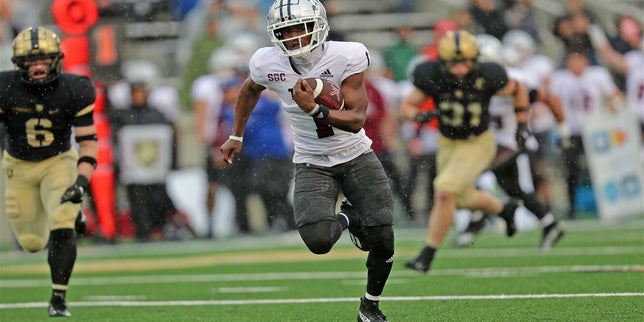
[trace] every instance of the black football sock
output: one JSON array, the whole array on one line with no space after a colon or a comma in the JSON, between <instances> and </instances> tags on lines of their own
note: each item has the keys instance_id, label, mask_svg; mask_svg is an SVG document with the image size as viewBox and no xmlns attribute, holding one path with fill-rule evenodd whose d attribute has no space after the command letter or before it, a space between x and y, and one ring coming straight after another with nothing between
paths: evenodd
<instances>
[{"instance_id":1,"label":"black football sock","mask_svg":"<svg viewBox=\"0 0 644 322\"><path fill-rule=\"evenodd\" d=\"M391 271L394 259L394 238L392 226L378 226L376 227L365 227L367 243L370 247L369 253L367 258L366 265L368 271L367 276L367 285L366 290L369 295L379 297L382 293Z\"/></svg>"},{"instance_id":2,"label":"black football sock","mask_svg":"<svg viewBox=\"0 0 644 322\"><path fill-rule=\"evenodd\" d=\"M65 302L66 294L66 290L52 289L52 295L50 301L50 303L63 303Z\"/></svg>"},{"instance_id":3,"label":"black football sock","mask_svg":"<svg viewBox=\"0 0 644 322\"><path fill-rule=\"evenodd\" d=\"M74 238L74 229L58 229L51 232L48 249L48 261L50 268L52 283L56 285L68 285L69 281L76 258L77 253L77 249Z\"/></svg>"}]
</instances>

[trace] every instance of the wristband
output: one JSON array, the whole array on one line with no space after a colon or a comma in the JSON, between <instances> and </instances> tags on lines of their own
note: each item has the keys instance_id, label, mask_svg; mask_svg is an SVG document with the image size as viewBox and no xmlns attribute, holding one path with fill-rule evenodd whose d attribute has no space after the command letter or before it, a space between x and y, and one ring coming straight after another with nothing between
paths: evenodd
<instances>
[{"instance_id":1,"label":"wristband","mask_svg":"<svg viewBox=\"0 0 644 322\"><path fill-rule=\"evenodd\" d=\"M330 111L331 110L327 107L322 105L318 105L316 106L317 112L314 114L308 114L311 115L313 118L318 119L323 119L321 120L328 118Z\"/></svg>"},{"instance_id":2,"label":"wristband","mask_svg":"<svg viewBox=\"0 0 644 322\"><path fill-rule=\"evenodd\" d=\"M515 113L526 112L528 111L528 108L526 107L515 107L514 110Z\"/></svg>"},{"instance_id":3,"label":"wristband","mask_svg":"<svg viewBox=\"0 0 644 322\"><path fill-rule=\"evenodd\" d=\"M315 116L318 112L319 114L320 109L320 105L317 105L316 103L316 105L311 111L307 113L310 116Z\"/></svg>"},{"instance_id":4,"label":"wristband","mask_svg":"<svg viewBox=\"0 0 644 322\"><path fill-rule=\"evenodd\" d=\"M92 135L76 136L75 135L75 139L77 143L84 141L97 141L97 135L95 134L90 134Z\"/></svg>"},{"instance_id":5,"label":"wristband","mask_svg":"<svg viewBox=\"0 0 644 322\"><path fill-rule=\"evenodd\" d=\"M229 138L231 140L237 141L239 142L243 142L243 137L239 136L230 135Z\"/></svg>"},{"instance_id":6,"label":"wristband","mask_svg":"<svg viewBox=\"0 0 644 322\"><path fill-rule=\"evenodd\" d=\"M77 162L77 166L84 162L90 164L95 170L97 166L97 162L96 158L89 156L83 156L79 158Z\"/></svg>"}]
</instances>

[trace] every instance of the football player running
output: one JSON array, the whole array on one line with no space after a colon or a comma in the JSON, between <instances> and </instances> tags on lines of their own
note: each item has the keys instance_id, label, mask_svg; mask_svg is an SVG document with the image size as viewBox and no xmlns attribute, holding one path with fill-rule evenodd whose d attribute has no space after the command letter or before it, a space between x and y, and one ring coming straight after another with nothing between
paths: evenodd
<instances>
[{"instance_id":1,"label":"football player running","mask_svg":"<svg viewBox=\"0 0 644 322\"><path fill-rule=\"evenodd\" d=\"M518 151L515 136L517 121L511 97L505 96L499 97L495 96L490 99L489 111L497 144L497 157L491 169L499 185L508 196L522 201L524 206L538 219L542 226L542 238L539 248L544 251L550 250L565 233L564 227L550 211L550 207L539 200L535 192L525 192L519 183L519 169L517 163L517 156L526 151ZM479 53L478 62L501 62L502 43L495 37L485 34L480 34L476 36ZM540 89L529 89L530 103L543 102L550 110L560 125L559 129L563 129L566 125L561 104L558 97ZM470 217L470 222L464 231L458 234L454 241L456 247L470 246L474 241L475 236L479 233L485 224L485 215L480 212L474 212ZM506 66L506 72L511 79L522 82L528 88L527 75L521 68ZM558 133L563 137L564 129Z\"/></svg>"},{"instance_id":2,"label":"football player running","mask_svg":"<svg viewBox=\"0 0 644 322\"><path fill-rule=\"evenodd\" d=\"M52 294L48 309L50 317L70 316L65 300L67 288L76 258L77 250L74 237L75 222L84 193L88 189L89 181L96 165L97 145L93 115L95 92L92 82L86 77L61 72L63 54L60 48L60 39L54 32L42 27L29 27L19 33L13 41L13 61L17 70L0 72L0 120L6 125L7 141L2 164L7 183L5 196L7 212L14 233L21 247L27 252L34 253L48 247L48 260L52 282ZM71 144L72 131L79 146L79 153Z\"/></svg>"},{"instance_id":3,"label":"football player running","mask_svg":"<svg viewBox=\"0 0 644 322\"><path fill-rule=\"evenodd\" d=\"M498 215L506 221L506 234L511 237L516 231L514 220L514 213L518 205L513 199L504 204L497 198L476 188L476 181L480 174L489 167L496 153L496 144L493 132L489 127L490 115L487 107L493 95L512 96L518 124L515 137L519 149L523 148L528 135L526 123L527 117L528 95L525 87L520 83L509 78L503 67L495 63L477 62L478 50L475 36L465 31L460 30L449 32L439 40L439 60L421 63L414 69L412 82L415 87L401 104L402 114L409 120L423 120L423 116L418 114L420 104L428 97L433 97L437 104L440 135L438 139L437 176L434 180L434 206L430 214L425 245L418 256L406 262L405 266L410 269L422 272L428 272L436 252L449 230L454 220L454 214L457 207L473 210L481 210L485 213Z\"/></svg>"},{"instance_id":4,"label":"football player running","mask_svg":"<svg viewBox=\"0 0 644 322\"><path fill-rule=\"evenodd\" d=\"M293 161L296 167L294 195L294 217L299 234L310 251L315 254L327 254L341 236L343 230L348 228L353 241L359 249L369 252L366 262L367 270L366 293L359 306L358 321L388 321L379 308L379 301L393 264L394 249L393 218L393 199L388 178L379 160L371 149L371 140L366 136L363 128L368 100L363 82L364 73L369 64L369 52L363 44L354 42L326 41L329 30L325 9L318 0L304 0L296 1L276 0L269 9L267 31L274 46L258 49L249 61L250 77L242 84L235 109L235 116L231 136L221 147L224 161L230 164L241 151L244 132L248 119L265 88L276 92L280 97L291 124L295 150ZM340 86L345 102L344 110L333 110L315 103L312 88L301 80L308 77L324 77ZM346 198L342 203L340 214L334 213L340 191Z\"/></svg>"}]
</instances>

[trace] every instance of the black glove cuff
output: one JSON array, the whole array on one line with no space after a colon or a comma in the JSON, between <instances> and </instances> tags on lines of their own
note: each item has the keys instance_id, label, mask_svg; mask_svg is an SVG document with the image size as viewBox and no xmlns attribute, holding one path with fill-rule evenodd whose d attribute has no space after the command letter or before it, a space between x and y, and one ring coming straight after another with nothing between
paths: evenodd
<instances>
[{"instance_id":1,"label":"black glove cuff","mask_svg":"<svg viewBox=\"0 0 644 322\"><path fill-rule=\"evenodd\" d=\"M78 175L75 184L84 188L86 190L89 185L89 179L86 177L82 175Z\"/></svg>"},{"instance_id":2,"label":"black glove cuff","mask_svg":"<svg viewBox=\"0 0 644 322\"><path fill-rule=\"evenodd\" d=\"M438 112L436 111L431 111L427 112L421 112L416 114L414 118L415 121L421 123L421 124L429 122L432 119L438 116Z\"/></svg>"}]
</instances>

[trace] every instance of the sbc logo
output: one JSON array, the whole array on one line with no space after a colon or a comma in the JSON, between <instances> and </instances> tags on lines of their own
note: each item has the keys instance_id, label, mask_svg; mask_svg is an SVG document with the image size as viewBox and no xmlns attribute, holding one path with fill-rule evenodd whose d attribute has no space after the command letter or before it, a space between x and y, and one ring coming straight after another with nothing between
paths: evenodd
<instances>
[{"instance_id":1,"label":"sbc logo","mask_svg":"<svg viewBox=\"0 0 644 322\"><path fill-rule=\"evenodd\" d=\"M628 138L627 134L624 130L617 128L609 130L604 130L592 133L591 136L591 148L598 154L604 153L608 152L611 148L623 146L626 142Z\"/></svg>"},{"instance_id":2,"label":"sbc logo","mask_svg":"<svg viewBox=\"0 0 644 322\"><path fill-rule=\"evenodd\" d=\"M610 202L615 202L621 198L626 199L635 198L639 198L641 194L642 189L640 181L638 176L634 174L630 174L618 179L609 181L604 184L603 191L606 199Z\"/></svg>"}]
</instances>

